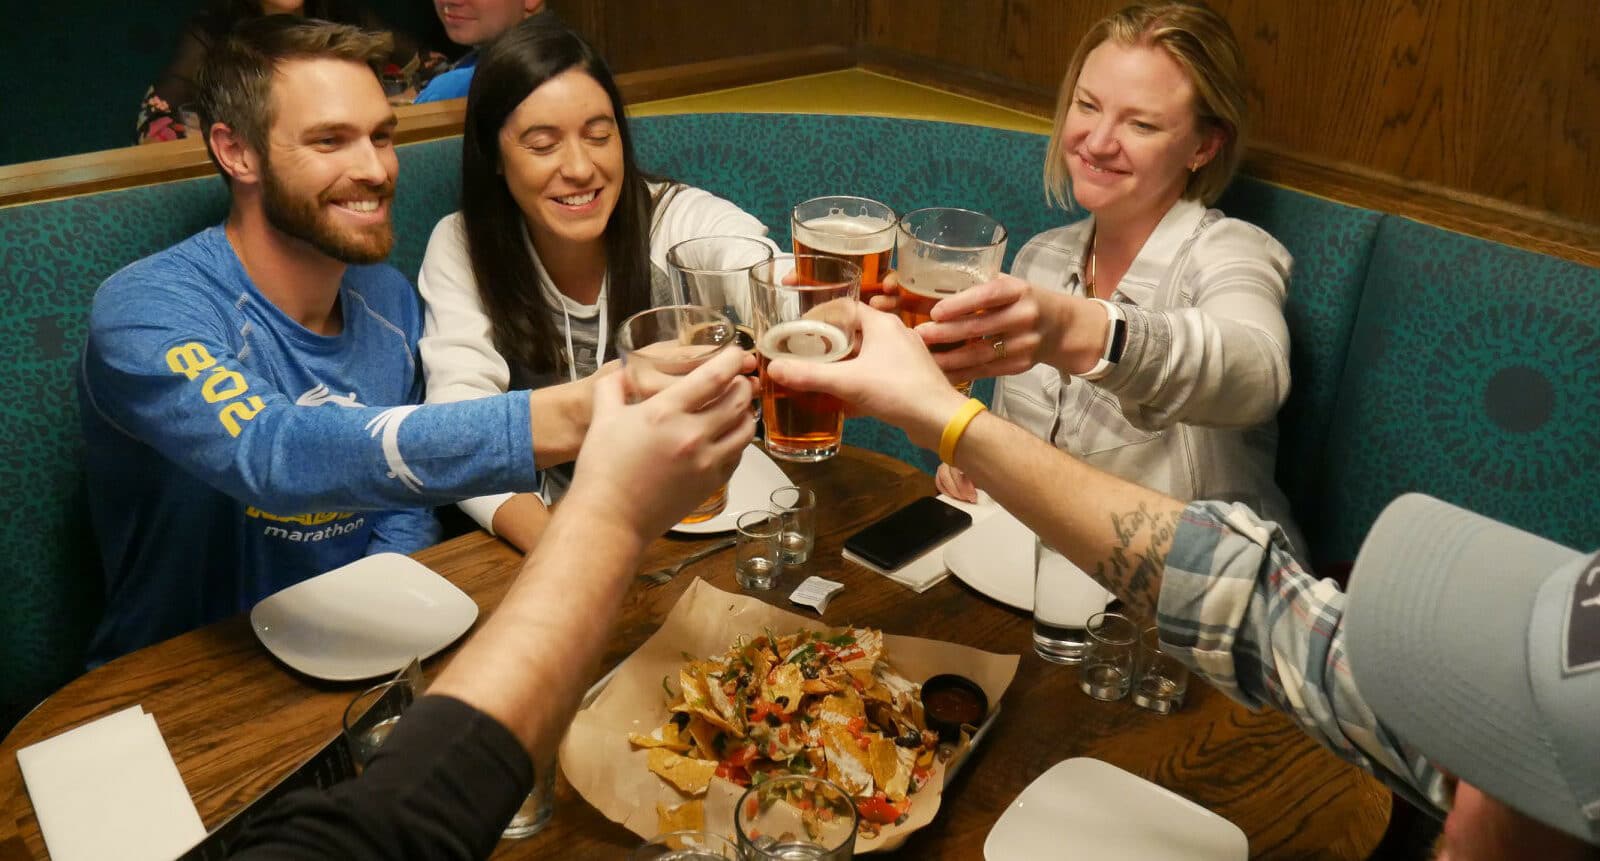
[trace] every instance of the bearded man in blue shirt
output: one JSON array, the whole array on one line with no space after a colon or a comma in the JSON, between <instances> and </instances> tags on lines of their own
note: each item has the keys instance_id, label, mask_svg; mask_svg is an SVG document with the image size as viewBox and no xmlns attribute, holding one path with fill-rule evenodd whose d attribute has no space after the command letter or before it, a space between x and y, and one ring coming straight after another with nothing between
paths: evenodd
<instances>
[{"instance_id":1,"label":"bearded man in blue shirt","mask_svg":"<svg viewBox=\"0 0 1600 861\"><path fill-rule=\"evenodd\" d=\"M359 29L280 16L252 22L218 47L203 71L201 105L209 153L233 195L227 221L117 272L96 292L79 381L92 516L107 576L107 611L89 652L96 663L243 610L288 585L374 552L413 552L436 542L439 530L429 507L480 493L535 489L534 425L528 392L440 406L421 406L423 383L417 351L423 312L412 284L384 261L394 244L390 210L398 171L393 136L396 120L372 67L387 51L386 37Z\"/></svg>"}]
</instances>

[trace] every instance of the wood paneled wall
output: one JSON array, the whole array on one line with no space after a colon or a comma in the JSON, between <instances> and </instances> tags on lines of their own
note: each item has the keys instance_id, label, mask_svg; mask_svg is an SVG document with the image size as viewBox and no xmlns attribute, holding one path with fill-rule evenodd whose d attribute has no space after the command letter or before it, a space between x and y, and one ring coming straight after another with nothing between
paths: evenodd
<instances>
[{"instance_id":1,"label":"wood paneled wall","mask_svg":"<svg viewBox=\"0 0 1600 861\"><path fill-rule=\"evenodd\" d=\"M547 0L551 9L584 34L606 58L615 74L755 55L794 52L825 45L849 50L856 43L862 9L860 0L794 0L755 3L744 0L608 0Z\"/></svg>"},{"instance_id":2,"label":"wood paneled wall","mask_svg":"<svg viewBox=\"0 0 1600 861\"><path fill-rule=\"evenodd\" d=\"M1252 75L1253 145L1259 150L1362 178L1427 188L1446 197L1582 228L1600 225L1600 4L1587 0L1210 0L1235 28ZM1048 111L1078 39L1094 20L1124 4L1119 0L864 0L865 8L859 54L863 62L1037 110Z\"/></svg>"}]
</instances>

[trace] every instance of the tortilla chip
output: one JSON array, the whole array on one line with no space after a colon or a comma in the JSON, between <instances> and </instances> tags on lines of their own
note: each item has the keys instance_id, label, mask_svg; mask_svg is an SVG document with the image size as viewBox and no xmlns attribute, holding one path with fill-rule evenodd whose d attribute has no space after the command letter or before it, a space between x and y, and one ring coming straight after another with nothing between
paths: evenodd
<instances>
[{"instance_id":1,"label":"tortilla chip","mask_svg":"<svg viewBox=\"0 0 1600 861\"><path fill-rule=\"evenodd\" d=\"M741 738L745 735L744 718L731 696L723 690L721 680L707 676L706 681L707 698L716 716L708 714L707 719L733 735Z\"/></svg>"},{"instance_id":2,"label":"tortilla chip","mask_svg":"<svg viewBox=\"0 0 1600 861\"><path fill-rule=\"evenodd\" d=\"M647 736L636 733L630 733L628 737L629 742L638 748L663 748L681 753L689 750L690 740L681 737L677 725L670 721Z\"/></svg>"},{"instance_id":3,"label":"tortilla chip","mask_svg":"<svg viewBox=\"0 0 1600 861\"><path fill-rule=\"evenodd\" d=\"M803 697L802 685L805 680L802 672L796 664L784 664L770 671L766 676L766 686L763 699L780 705L784 713L789 714L795 711L799 706Z\"/></svg>"},{"instance_id":4,"label":"tortilla chip","mask_svg":"<svg viewBox=\"0 0 1600 861\"><path fill-rule=\"evenodd\" d=\"M648 767L650 771L666 780L682 792L691 795L704 795L718 764L714 761L685 757L661 748L654 748L649 751Z\"/></svg>"},{"instance_id":5,"label":"tortilla chip","mask_svg":"<svg viewBox=\"0 0 1600 861\"><path fill-rule=\"evenodd\" d=\"M690 719L686 732L693 740L702 758L716 758L715 738L720 730L696 712Z\"/></svg>"},{"instance_id":6,"label":"tortilla chip","mask_svg":"<svg viewBox=\"0 0 1600 861\"><path fill-rule=\"evenodd\" d=\"M828 696L819 702L817 714L820 722L827 725L847 726L852 719L857 718L865 719L865 711L861 700L851 692Z\"/></svg>"},{"instance_id":7,"label":"tortilla chip","mask_svg":"<svg viewBox=\"0 0 1600 861\"><path fill-rule=\"evenodd\" d=\"M826 754L828 767L828 778L855 796L871 795L874 784L873 775L865 758L866 752L861 749L855 736L841 725L823 724L821 731L822 743Z\"/></svg>"},{"instance_id":8,"label":"tortilla chip","mask_svg":"<svg viewBox=\"0 0 1600 861\"><path fill-rule=\"evenodd\" d=\"M669 807L658 802L656 806L658 818L658 833L664 834L676 831L703 831L705 826L704 799L695 799Z\"/></svg>"}]
</instances>

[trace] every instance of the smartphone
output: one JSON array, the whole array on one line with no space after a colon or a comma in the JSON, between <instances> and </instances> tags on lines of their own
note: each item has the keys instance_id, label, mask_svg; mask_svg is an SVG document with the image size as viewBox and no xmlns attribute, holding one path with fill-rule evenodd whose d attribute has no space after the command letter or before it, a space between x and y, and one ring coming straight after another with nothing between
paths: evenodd
<instances>
[{"instance_id":1,"label":"smartphone","mask_svg":"<svg viewBox=\"0 0 1600 861\"><path fill-rule=\"evenodd\" d=\"M971 526L972 520L969 514L931 495L917 500L879 520L849 538L844 545L844 549L886 572L895 570L913 560L933 546Z\"/></svg>"}]
</instances>

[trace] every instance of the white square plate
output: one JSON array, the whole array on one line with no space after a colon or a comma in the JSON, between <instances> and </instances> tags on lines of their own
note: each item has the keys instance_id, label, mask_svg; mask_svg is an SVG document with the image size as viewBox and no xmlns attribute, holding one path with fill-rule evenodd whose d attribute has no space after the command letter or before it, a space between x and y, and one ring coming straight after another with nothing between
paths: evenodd
<instances>
[{"instance_id":1,"label":"white square plate","mask_svg":"<svg viewBox=\"0 0 1600 861\"><path fill-rule=\"evenodd\" d=\"M1236 825L1208 810L1160 786L1107 763L1091 758L1072 758L1056 764L1028 785L1004 812L987 837L984 850L987 861L1034 858L1092 858L1098 861L1146 861L1150 859L1191 859L1195 861L1245 861L1248 857L1248 839Z\"/></svg>"},{"instance_id":2,"label":"white square plate","mask_svg":"<svg viewBox=\"0 0 1600 861\"><path fill-rule=\"evenodd\" d=\"M672 532L687 534L715 534L735 531L737 517L746 511L767 509L770 505L770 496L776 489L792 484L791 480L765 452L753 444L746 447L739 464L730 480L726 507L720 514L705 521L690 524L680 523L671 528Z\"/></svg>"},{"instance_id":3,"label":"white square plate","mask_svg":"<svg viewBox=\"0 0 1600 861\"><path fill-rule=\"evenodd\" d=\"M416 658L425 659L449 645L469 629L478 616L478 605L460 589L410 557L394 553L378 553L291 586L260 601L249 614L253 629L265 647L287 665L310 676L333 681L350 681L392 674Z\"/></svg>"}]
</instances>

